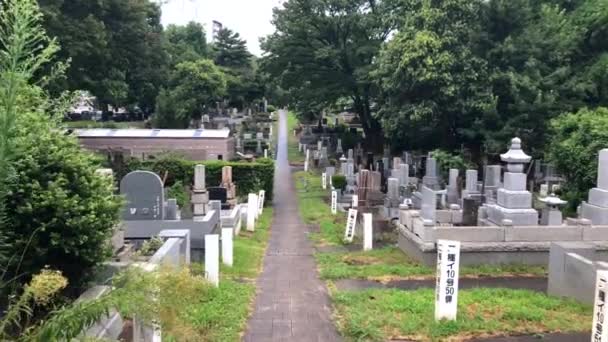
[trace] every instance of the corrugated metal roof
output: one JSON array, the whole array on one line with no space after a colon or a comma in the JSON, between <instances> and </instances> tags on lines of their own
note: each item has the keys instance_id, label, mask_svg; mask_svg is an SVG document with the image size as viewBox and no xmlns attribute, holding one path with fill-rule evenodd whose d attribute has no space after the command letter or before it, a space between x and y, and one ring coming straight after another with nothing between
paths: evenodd
<instances>
[{"instance_id":1,"label":"corrugated metal roof","mask_svg":"<svg viewBox=\"0 0 608 342\"><path fill-rule=\"evenodd\" d=\"M228 138L230 134L230 129L201 129L197 130L193 129L185 129L181 130L175 129L78 129L73 132L79 137L86 137L97 138L104 137L137 138L221 138Z\"/></svg>"}]
</instances>

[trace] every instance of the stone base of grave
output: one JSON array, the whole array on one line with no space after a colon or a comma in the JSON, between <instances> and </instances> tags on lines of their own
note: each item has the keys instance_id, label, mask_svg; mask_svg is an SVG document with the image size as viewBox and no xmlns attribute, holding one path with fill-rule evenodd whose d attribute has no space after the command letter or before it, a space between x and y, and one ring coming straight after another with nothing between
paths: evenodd
<instances>
[{"instance_id":1,"label":"stone base of grave","mask_svg":"<svg viewBox=\"0 0 608 342\"><path fill-rule=\"evenodd\" d=\"M592 204L591 203L583 202L581 206L581 217L589 220L595 225L608 225L608 207L603 207Z\"/></svg>"},{"instance_id":2,"label":"stone base of grave","mask_svg":"<svg viewBox=\"0 0 608 342\"><path fill-rule=\"evenodd\" d=\"M461 265L467 266L478 265L495 265L514 264L537 265L547 265L549 260L549 252L551 244L557 241L535 242L528 241L496 242L489 241L483 242L461 242ZM435 241L426 241L402 225L398 225L398 247L411 258L431 267L436 265L437 259ZM503 229L505 228L476 227L477 232L468 232L481 238L487 235L496 235L491 229ZM592 241L597 249L604 257L608 259L608 241ZM448 228L453 231L455 238L461 234L458 227ZM511 228L515 230L526 228ZM487 228L491 231L484 233ZM539 227L533 229L545 229Z\"/></svg>"},{"instance_id":3,"label":"stone base of grave","mask_svg":"<svg viewBox=\"0 0 608 342\"><path fill-rule=\"evenodd\" d=\"M537 226L539 218L538 212L534 209L508 209L495 204L485 204L484 207L487 215L487 219L494 224L501 226L503 224L503 220L510 220L514 226Z\"/></svg>"}]
</instances>

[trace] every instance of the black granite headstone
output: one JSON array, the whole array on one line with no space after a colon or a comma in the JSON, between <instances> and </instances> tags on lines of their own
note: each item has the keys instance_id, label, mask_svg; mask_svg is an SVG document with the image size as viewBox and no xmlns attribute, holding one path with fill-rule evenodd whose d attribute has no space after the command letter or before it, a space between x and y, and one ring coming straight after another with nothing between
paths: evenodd
<instances>
[{"instance_id":1,"label":"black granite headstone","mask_svg":"<svg viewBox=\"0 0 608 342\"><path fill-rule=\"evenodd\" d=\"M208 187L207 189L209 197L209 201L214 201L212 200L220 201L223 203L227 203L227 189L223 187Z\"/></svg>"}]
</instances>

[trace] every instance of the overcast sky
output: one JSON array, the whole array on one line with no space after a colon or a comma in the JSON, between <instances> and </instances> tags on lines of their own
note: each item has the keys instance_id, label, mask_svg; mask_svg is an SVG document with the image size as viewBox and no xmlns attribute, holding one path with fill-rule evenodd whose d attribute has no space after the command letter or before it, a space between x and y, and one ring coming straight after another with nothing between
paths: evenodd
<instances>
[{"instance_id":1,"label":"overcast sky","mask_svg":"<svg viewBox=\"0 0 608 342\"><path fill-rule=\"evenodd\" d=\"M163 5L162 11L163 13L162 21L165 26L169 24L175 24L184 25L191 21L195 21L203 24L210 40L212 21L216 20L222 23L226 27L237 32L247 41L249 50L254 54L260 56L261 52L259 45L259 38L268 35L274 31L272 24L270 22L272 18L272 9L280 4L282 0L170 0L168 4Z\"/></svg>"}]
</instances>

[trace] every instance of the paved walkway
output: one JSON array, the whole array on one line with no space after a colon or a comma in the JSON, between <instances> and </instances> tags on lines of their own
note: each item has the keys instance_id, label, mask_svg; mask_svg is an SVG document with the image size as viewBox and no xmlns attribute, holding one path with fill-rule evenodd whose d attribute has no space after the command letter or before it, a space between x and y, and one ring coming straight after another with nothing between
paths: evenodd
<instances>
[{"instance_id":1,"label":"paved walkway","mask_svg":"<svg viewBox=\"0 0 608 342\"><path fill-rule=\"evenodd\" d=\"M313 250L306 235L307 227L300 222L295 191L287 158L287 113L280 110L279 139L274 188L274 216L269 247L265 255L263 272L257 282L258 291L254 312L249 321L244 341L248 342L269 341L340 341L341 339L332 323L330 301L325 285L319 280L312 254Z\"/></svg>"}]
</instances>

